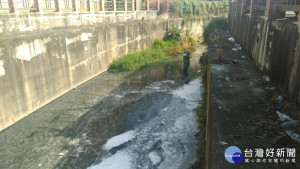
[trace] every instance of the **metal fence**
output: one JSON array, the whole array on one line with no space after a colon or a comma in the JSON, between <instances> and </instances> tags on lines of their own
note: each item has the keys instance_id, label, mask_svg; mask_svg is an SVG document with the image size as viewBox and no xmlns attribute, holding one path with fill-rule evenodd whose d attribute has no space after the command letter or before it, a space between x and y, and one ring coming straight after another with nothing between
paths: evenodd
<instances>
[{"instance_id":1,"label":"metal fence","mask_svg":"<svg viewBox=\"0 0 300 169\"><path fill-rule=\"evenodd\" d=\"M99 0L94 0L92 1L93 3L94 11L97 11L95 12L99 11L103 10L101 8L101 4L100 6L101 1Z\"/></svg>"},{"instance_id":2,"label":"metal fence","mask_svg":"<svg viewBox=\"0 0 300 169\"><path fill-rule=\"evenodd\" d=\"M40 3L41 1L42 11L45 12L53 12L57 10L55 2L55 0L41 0Z\"/></svg>"},{"instance_id":3,"label":"metal fence","mask_svg":"<svg viewBox=\"0 0 300 169\"><path fill-rule=\"evenodd\" d=\"M124 11L125 9L124 5L124 1L120 0L116 0L116 10L119 11Z\"/></svg>"},{"instance_id":4,"label":"metal fence","mask_svg":"<svg viewBox=\"0 0 300 169\"><path fill-rule=\"evenodd\" d=\"M146 10L147 8L147 1L143 0L142 0L141 5L141 10Z\"/></svg>"},{"instance_id":5,"label":"metal fence","mask_svg":"<svg viewBox=\"0 0 300 169\"><path fill-rule=\"evenodd\" d=\"M128 10L126 11L141 10L157 10L158 2L147 2L147 0L127 0L125 5L125 0L0 0L0 13L15 13L15 12L19 13L40 12L48 13L53 12L73 12L75 11L80 12L95 11L93 12L102 11L123 11Z\"/></svg>"},{"instance_id":6,"label":"metal fence","mask_svg":"<svg viewBox=\"0 0 300 169\"><path fill-rule=\"evenodd\" d=\"M106 0L105 5L105 10L108 11L113 11L113 1L111 0Z\"/></svg>"},{"instance_id":7,"label":"metal fence","mask_svg":"<svg viewBox=\"0 0 300 169\"><path fill-rule=\"evenodd\" d=\"M128 0L130 1L127 1L127 10L129 11L133 11L132 6L132 0Z\"/></svg>"},{"instance_id":8,"label":"metal fence","mask_svg":"<svg viewBox=\"0 0 300 169\"><path fill-rule=\"evenodd\" d=\"M51 9L55 8L55 1L53 0L43 0L39 1L42 3L42 8L45 9Z\"/></svg>"},{"instance_id":9,"label":"metal fence","mask_svg":"<svg viewBox=\"0 0 300 169\"><path fill-rule=\"evenodd\" d=\"M61 3L60 3L62 11L64 12L68 12L73 11L73 1L71 0L61 0Z\"/></svg>"},{"instance_id":10,"label":"metal fence","mask_svg":"<svg viewBox=\"0 0 300 169\"><path fill-rule=\"evenodd\" d=\"M9 9L9 4L8 0L0 0L0 8L3 9L7 9L5 10Z\"/></svg>"},{"instance_id":11,"label":"metal fence","mask_svg":"<svg viewBox=\"0 0 300 169\"><path fill-rule=\"evenodd\" d=\"M157 10L157 2L150 2L149 7L150 10Z\"/></svg>"},{"instance_id":12,"label":"metal fence","mask_svg":"<svg viewBox=\"0 0 300 169\"><path fill-rule=\"evenodd\" d=\"M16 3L16 7L20 10L30 10L30 7L33 11L34 9L32 8L35 8L34 4L34 0L17 0Z\"/></svg>"},{"instance_id":13,"label":"metal fence","mask_svg":"<svg viewBox=\"0 0 300 169\"><path fill-rule=\"evenodd\" d=\"M76 5L78 11L81 12L86 12L87 10L87 5L88 1L86 0L78 0L74 3L78 3ZM74 7L73 11L75 9Z\"/></svg>"}]
</instances>

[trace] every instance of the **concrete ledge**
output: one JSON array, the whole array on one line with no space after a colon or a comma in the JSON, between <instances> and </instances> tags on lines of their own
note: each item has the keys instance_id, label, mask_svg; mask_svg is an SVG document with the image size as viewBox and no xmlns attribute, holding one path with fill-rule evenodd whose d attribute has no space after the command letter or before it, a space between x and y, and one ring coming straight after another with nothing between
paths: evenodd
<instances>
[{"instance_id":1,"label":"concrete ledge","mask_svg":"<svg viewBox=\"0 0 300 169\"><path fill-rule=\"evenodd\" d=\"M85 26L89 26L101 23L109 23L128 22L136 20L143 20L166 19L170 18L165 14L158 16L157 13L159 11L136 11L134 12L106 12L84 13L75 13L77 12L61 13L56 12L54 13L40 13L18 14L1 14L0 19L0 34L16 34L35 31L40 31L51 30L59 28L63 28Z\"/></svg>"}]
</instances>

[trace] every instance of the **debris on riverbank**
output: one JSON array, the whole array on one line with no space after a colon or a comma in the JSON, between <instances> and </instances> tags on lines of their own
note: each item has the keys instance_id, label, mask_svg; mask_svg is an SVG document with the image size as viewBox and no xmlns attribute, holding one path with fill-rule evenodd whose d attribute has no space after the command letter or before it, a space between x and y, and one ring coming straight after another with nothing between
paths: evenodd
<instances>
[{"instance_id":1,"label":"debris on riverbank","mask_svg":"<svg viewBox=\"0 0 300 169\"><path fill-rule=\"evenodd\" d=\"M206 145L208 148L206 154L206 167L214 166L217 168L228 169L233 167L224 156L225 150L231 146L235 146L241 149L243 157L243 161L239 165L245 168L276 169L293 169L300 168L300 160L299 162L300 150L299 139L300 128L298 124L300 113L299 109L295 104L291 103L267 75L263 74L256 66L253 60L242 50L242 46L233 51L232 49L239 45L232 41L228 41L228 37L231 37L229 31L223 31L219 30L219 32L211 35L211 38L218 35L222 42L222 57L218 56L219 51L215 48L216 42L210 40L209 49L210 71L209 73L211 86L207 86L211 93L207 100L211 99L210 110L208 113L207 129L209 129L206 139ZM274 157L266 156L266 152L273 150ZM253 157L246 156L248 149L252 151ZM263 156L257 156L257 150L263 151ZM279 151L285 153L284 156L276 157ZM226 144L219 144L220 141L228 143ZM288 154L288 152L293 152L293 154ZM262 161L266 159L265 163Z\"/></svg>"}]
</instances>

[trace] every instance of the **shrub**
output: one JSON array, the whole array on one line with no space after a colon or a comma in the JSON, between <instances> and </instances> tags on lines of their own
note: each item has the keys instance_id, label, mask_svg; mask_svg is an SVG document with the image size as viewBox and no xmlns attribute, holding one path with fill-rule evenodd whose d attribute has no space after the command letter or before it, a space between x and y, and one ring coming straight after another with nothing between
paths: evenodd
<instances>
[{"instance_id":1,"label":"shrub","mask_svg":"<svg viewBox=\"0 0 300 169\"><path fill-rule=\"evenodd\" d=\"M226 29L227 27L227 19L222 17L217 17L219 18L214 18L205 26L204 27L203 35L204 43L208 43L209 38L209 34L210 32L215 30L216 29Z\"/></svg>"},{"instance_id":2,"label":"shrub","mask_svg":"<svg viewBox=\"0 0 300 169\"><path fill-rule=\"evenodd\" d=\"M176 40L168 40L170 41L165 41L167 47L172 46L176 46L178 43L178 41Z\"/></svg>"},{"instance_id":3,"label":"shrub","mask_svg":"<svg viewBox=\"0 0 300 169\"><path fill-rule=\"evenodd\" d=\"M196 44L197 46L196 40L191 36L189 35L185 37L180 41L169 41L165 43L173 43L173 45L168 45L167 49L166 47L166 52L171 55L175 55L184 52L182 51L188 52L192 52L196 50Z\"/></svg>"},{"instance_id":4,"label":"shrub","mask_svg":"<svg viewBox=\"0 0 300 169\"><path fill-rule=\"evenodd\" d=\"M196 50L197 42L196 44L196 40L191 36L189 35L185 37L182 42L183 50L183 51L188 52L192 52Z\"/></svg>"},{"instance_id":5,"label":"shrub","mask_svg":"<svg viewBox=\"0 0 300 169\"><path fill-rule=\"evenodd\" d=\"M173 24L172 27L169 31L168 30L164 37L165 42L166 41L173 40L179 41L180 40L181 30L181 29L176 28Z\"/></svg>"},{"instance_id":6,"label":"shrub","mask_svg":"<svg viewBox=\"0 0 300 169\"><path fill-rule=\"evenodd\" d=\"M156 39L154 42L154 46L152 47L157 48L164 49L166 46L166 42L162 41L164 40Z\"/></svg>"},{"instance_id":7,"label":"shrub","mask_svg":"<svg viewBox=\"0 0 300 169\"><path fill-rule=\"evenodd\" d=\"M179 44L175 46L170 46L166 48L166 52L170 55L174 55L178 54L182 52L182 50Z\"/></svg>"},{"instance_id":8,"label":"shrub","mask_svg":"<svg viewBox=\"0 0 300 169\"><path fill-rule=\"evenodd\" d=\"M154 42L153 48L154 47L156 49L164 49L168 47L173 47L177 45L178 43L178 41L174 40L162 41L164 40L156 39Z\"/></svg>"}]
</instances>

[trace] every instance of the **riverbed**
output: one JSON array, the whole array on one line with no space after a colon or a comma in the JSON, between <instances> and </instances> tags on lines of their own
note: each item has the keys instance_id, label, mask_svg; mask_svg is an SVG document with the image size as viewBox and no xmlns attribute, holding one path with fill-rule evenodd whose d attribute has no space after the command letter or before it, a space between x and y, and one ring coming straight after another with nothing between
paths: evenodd
<instances>
[{"instance_id":1,"label":"riverbed","mask_svg":"<svg viewBox=\"0 0 300 169\"><path fill-rule=\"evenodd\" d=\"M28 116L0 133L0 168L59 168L116 169L120 168L167 169L181 169L196 161L196 140L194 136L197 132L196 118L193 109L198 105L201 95L200 58L205 49L204 47L198 47L197 51L192 54L188 65L184 64L182 55L159 63L142 67L138 70L129 72L113 73L106 72L79 86Z\"/></svg>"}]
</instances>

